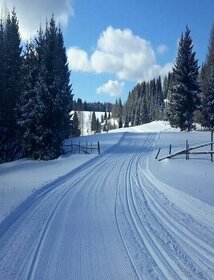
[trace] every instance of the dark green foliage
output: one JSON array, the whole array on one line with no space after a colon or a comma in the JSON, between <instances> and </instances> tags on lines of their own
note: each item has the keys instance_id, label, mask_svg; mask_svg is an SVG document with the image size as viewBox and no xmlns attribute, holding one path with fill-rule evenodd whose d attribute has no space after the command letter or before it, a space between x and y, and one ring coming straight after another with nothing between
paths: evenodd
<instances>
[{"instance_id":1,"label":"dark green foliage","mask_svg":"<svg viewBox=\"0 0 214 280\"><path fill-rule=\"evenodd\" d=\"M212 72L210 73L210 77L208 85L208 88L204 97L204 102L206 102L203 107L203 123L206 127L211 128L213 129L214 127L214 65L212 68Z\"/></svg>"},{"instance_id":2,"label":"dark green foliage","mask_svg":"<svg viewBox=\"0 0 214 280\"><path fill-rule=\"evenodd\" d=\"M71 136L77 137L80 136L81 132L79 126L79 122L77 112L75 111L73 115L73 120L72 125Z\"/></svg>"},{"instance_id":3,"label":"dark green foliage","mask_svg":"<svg viewBox=\"0 0 214 280\"><path fill-rule=\"evenodd\" d=\"M78 98L78 99L73 101L73 110L80 111L89 111L94 112L92 111L100 112L111 111L111 109L113 105L111 103L93 102L88 102L84 101L83 103L82 99Z\"/></svg>"},{"instance_id":4,"label":"dark green foliage","mask_svg":"<svg viewBox=\"0 0 214 280\"><path fill-rule=\"evenodd\" d=\"M126 116L124 124L124 127L129 127L129 124L128 117Z\"/></svg>"},{"instance_id":5,"label":"dark green foliage","mask_svg":"<svg viewBox=\"0 0 214 280\"><path fill-rule=\"evenodd\" d=\"M99 120L97 117L96 124L96 133L100 133L101 131L101 125Z\"/></svg>"},{"instance_id":6,"label":"dark green foliage","mask_svg":"<svg viewBox=\"0 0 214 280\"><path fill-rule=\"evenodd\" d=\"M107 120L107 112L105 110L104 119L105 120Z\"/></svg>"},{"instance_id":7,"label":"dark green foliage","mask_svg":"<svg viewBox=\"0 0 214 280\"><path fill-rule=\"evenodd\" d=\"M210 39L208 48L208 52L206 60L201 70L201 77L202 97L201 95L202 103L201 111L202 113L202 125L206 127L213 127L213 123L212 119L214 102L213 85L213 78L214 58L214 26L213 24L210 35Z\"/></svg>"},{"instance_id":8,"label":"dark green foliage","mask_svg":"<svg viewBox=\"0 0 214 280\"><path fill-rule=\"evenodd\" d=\"M122 120L120 116L118 123L119 128L122 128Z\"/></svg>"},{"instance_id":9,"label":"dark green foliage","mask_svg":"<svg viewBox=\"0 0 214 280\"><path fill-rule=\"evenodd\" d=\"M6 20L0 22L0 161L9 161L15 159L19 157L21 153L21 148L19 140L17 136L16 109L17 101L19 97L21 90L21 56L20 37L19 32L18 23L15 11L8 14Z\"/></svg>"},{"instance_id":10,"label":"dark green foliage","mask_svg":"<svg viewBox=\"0 0 214 280\"><path fill-rule=\"evenodd\" d=\"M23 147L27 155L35 159L42 159L46 160L56 158L60 153L60 146L63 140L70 135L71 125L70 116L70 112L72 108L72 100L71 87L69 83L70 72L69 72L65 48L62 34L60 29L56 27L54 18L52 17L44 32L40 29L39 34L34 43L30 48L26 48L26 52L23 65L23 71L25 74L24 87L19 104L19 118L18 122L23 134Z\"/></svg>"},{"instance_id":11,"label":"dark green foliage","mask_svg":"<svg viewBox=\"0 0 214 280\"><path fill-rule=\"evenodd\" d=\"M120 98L118 101L117 99L114 106L113 104L112 112L112 116L113 118L117 118L117 119L122 117L122 110L123 108L122 103Z\"/></svg>"},{"instance_id":12,"label":"dark green foliage","mask_svg":"<svg viewBox=\"0 0 214 280\"><path fill-rule=\"evenodd\" d=\"M169 120L172 125L178 127L182 130L186 129L190 130L192 125L192 121L193 113L199 105L199 97L200 89L198 79L198 62L195 58L195 52L193 52L193 45L192 40L190 36L190 31L187 27L184 36L182 35L179 43L178 54L175 65L173 69L173 77L172 90L169 102Z\"/></svg>"},{"instance_id":13,"label":"dark green foliage","mask_svg":"<svg viewBox=\"0 0 214 280\"><path fill-rule=\"evenodd\" d=\"M138 83L134 89L129 94L128 99L124 106L123 111L123 115L124 125L126 128L130 122L132 126L135 125L139 125L155 120L159 119L163 119L163 113L165 105L164 104L162 85L160 77L158 79L154 79L148 82Z\"/></svg>"},{"instance_id":14,"label":"dark green foliage","mask_svg":"<svg viewBox=\"0 0 214 280\"><path fill-rule=\"evenodd\" d=\"M95 132L97 129L97 124L96 115L94 111L92 114L91 127L91 131Z\"/></svg>"}]
</instances>

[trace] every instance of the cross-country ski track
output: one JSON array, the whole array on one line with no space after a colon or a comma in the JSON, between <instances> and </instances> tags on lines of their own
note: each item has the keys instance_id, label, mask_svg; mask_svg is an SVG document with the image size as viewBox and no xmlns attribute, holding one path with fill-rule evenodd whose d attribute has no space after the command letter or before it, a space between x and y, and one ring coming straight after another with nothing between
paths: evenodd
<instances>
[{"instance_id":1,"label":"cross-country ski track","mask_svg":"<svg viewBox=\"0 0 214 280\"><path fill-rule=\"evenodd\" d=\"M87 162L69 174L59 179L31 195L26 201L11 213L1 225L0 236L0 279L4 280L27 279L49 280L60 279L88 280L95 279L99 280L130 279L175 279L214 279L214 238L213 229L202 226L200 222L173 203L158 187L159 182L153 177L152 172L148 167L147 160L157 138L158 133L124 133L120 141L102 154Z\"/></svg>"}]
</instances>

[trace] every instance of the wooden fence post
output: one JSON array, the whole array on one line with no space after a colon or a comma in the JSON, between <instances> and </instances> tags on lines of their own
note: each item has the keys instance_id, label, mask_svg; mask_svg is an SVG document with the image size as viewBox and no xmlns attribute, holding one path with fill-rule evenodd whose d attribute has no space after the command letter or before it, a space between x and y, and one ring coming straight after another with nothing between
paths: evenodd
<instances>
[{"instance_id":1,"label":"wooden fence post","mask_svg":"<svg viewBox=\"0 0 214 280\"><path fill-rule=\"evenodd\" d=\"M161 148L159 148L157 153L155 159L157 159L160 152Z\"/></svg>"},{"instance_id":2,"label":"wooden fence post","mask_svg":"<svg viewBox=\"0 0 214 280\"><path fill-rule=\"evenodd\" d=\"M88 151L88 142L86 140L86 154Z\"/></svg>"},{"instance_id":3,"label":"wooden fence post","mask_svg":"<svg viewBox=\"0 0 214 280\"><path fill-rule=\"evenodd\" d=\"M80 141L79 143L79 155L80 153Z\"/></svg>"},{"instance_id":4,"label":"wooden fence post","mask_svg":"<svg viewBox=\"0 0 214 280\"><path fill-rule=\"evenodd\" d=\"M186 160L190 159L189 158L189 147L188 140L186 140Z\"/></svg>"},{"instance_id":5,"label":"wooden fence post","mask_svg":"<svg viewBox=\"0 0 214 280\"><path fill-rule=\"evenodd\" d=\"M98 154L100 154L100 145L99 141L97 142L98 148Z\"/></svg>"},{"instance_id":6,"label":"wooden fence post","mask_svg":"<svg viewBox=\"0 0 214 280\"><path fill-rule=\"evenodd\" d=\"M171 154L172 146L170 143L169 150L169 154Z\"/></svg>"},{"instance_id":7,"label":"wooden fence post","mask_svg":"<svg viewBox=\"0 0 214 280\"><path fill-rule=\"evenodd\" d=\"M212 128L211 133L211 162L213 162L213 135L214 131Z\"/></svg>"}]
</instances>

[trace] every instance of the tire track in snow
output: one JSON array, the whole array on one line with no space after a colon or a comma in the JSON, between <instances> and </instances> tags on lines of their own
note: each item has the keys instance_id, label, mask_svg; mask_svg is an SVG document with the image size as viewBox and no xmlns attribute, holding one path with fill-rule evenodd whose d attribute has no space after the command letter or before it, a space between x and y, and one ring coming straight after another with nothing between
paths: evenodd
<instances>
[{"instance_id":1,"label":"tire track in snow","mask_svg":"<svg viewBox=\"0 0 214 280\"><path fill-rule=\"evenodd\" d=\"M126 202L131 219L140 239L144 245L150 255L157 265L158 270L157 271L154 269L157 274L159 274L159 269L160 269L162 273L166 278L167 279L173 279L171 280L177 279L178 275L176 271L173 269L173 266L162 253L150 236L149 231L145 228L149 225L148 224L145 218L142 223L140 218L132 195L133 182L131 174L132 172L132 168L135 166L134 161L142 154L138 153L138 155L133 156L130 162L127 174L126 193ZM151 141L146 145L150 145Z\"/></svg>"},{"instance_id":2,"label":"tire track in snow","mask_svg":"<svg viewBox=\"0 0 214 280\"><path fill-rule=\"evenodd\" d=\"M195 262L187 253L183 251L184 255L187 257L187 261L189 262L189 267L190 271L188 271L185 267L188 263L183 264L184 266L181 266L180 261L181 263L181 259L175 259L175 263L176 261L178 263L172 266L176 267L184 273L184 275L180 275L181 279L185 279L183 278L186 277L186 279L191 279L188 277L194 277L195 280L195 278L196 274L199 279L206 279L206 276L202 273L203 269L200 266L200 264ZM154 231L158 227L155 224L155 219L157 225L166 226L165 225L164 223L161 225L159 221L157 219L157 215L156 215L158 212L153 213L150 208L150 206L144 195L145 186L144 188L145 182L141 188L141 192L143 197L143 205L147 205L149 206L143 209L150 211L145 216L147 220L147 225L148 223L149 227L148 231L149 235L153 236L154 240L156 240L156 244L158 245L158 242L160 242L160 246L157 246L163 251L161 247L162 241L159 237L162 235L160 234L155 236ZM135 206L136 213L136 215L140 208L140 204L135 201L134 202L134 197L133 190L135 190L135 194L137 197L138 193L133 187L129 187L132 192L133 201ZM133 178L135 179L136 186L140 185L138 178L138 173L136 168L136 172L132 171ZM141 218L143 224L144 219L142 219L145 213L142 209L142 212L138 214L139 220L140 222ZM164 244L164 250L171 254L168 256L172 258L175 257L169 252L168 248L167 244ZM179 246L180 240L177 240L178 244L177 243L177 248L179 248ZM138 167L138 163L134 166ZM182 252L181 246L180 248L180 252ZM150 214L151 211L151 218L149 218ZM139 163L140 158L139 156L138 161ZM150 220L151 220L153 221L151 223ZM154 195L153 193L153 196L155 199ZM152 215L154 218L152 219ZM137 177L137 179L134 178ZM131 184L128 185L131 186Z\"/></svg>"},{"instance_id":3,"label":"tire track in snow","mask_svg":"<svg viewBox=\"0 0 214 280\"><path fill-rule=\"evenodd\" d=\"M17 239L28 232L23 228L28 222L28 229L34 223L30 220L39 218L36 224L40 227L36 232L33 228L32 237L39 231L39 236L29 246L29 252L24 250L14 266L7 268L15 271L3 275L3 279L43 279L47 280L60 279L95 279L99 280L128 279L200 279L206 279L206 274L203 270L209 269L212 265L212 248L202 240L193 238L194 234L186 229L180 221L175 215L175 208L170 214L171 204L163 205L163 199L159 201L160 195L156 190L155 182L151 181L149 175L139 172L146 158L154 143L155 134L130 135L126 133L116 147L111 148L108 153L98 157L89 164L66 177L38 194L32 204L5 232L2 241L0 235L0 248L3 241L12 240L12 230ZM64 251L59 248L66 244L64 239L70 240L69 234L73 233L72 229L66 233L67 226L71 227L74 225L69 218L70 211L74 210L78 203L82 203L75 213L80 215L77 226L78 232L78 246L64 248L65 260L58 259ZM0 249L0 275L3 270L1 259L7 259L7 253L10 249L8 244L13 244L16 248L16 239L4 245L3 250ZM114 252L114 244L119 252ZM60 217L66 222L59 222ZM78 250L78 255L76 255L74 249ZM208 254L204 260L202 256ZM29 261L29 255L33 257ZM47 261L45 266L43 260Z\"/></svg>"},{"instance_id":4,"label":"tire track in snow","mask_svg":"<svg viewBox=\"0 0 214 280\"><path fill-rule=\"evenodd\" d=\"M128 250L132 256L131 258L135 264L135 268L137 272L139 280L140 279L147 277L146 279L152 278L157 279L158 275L162 275L158 267L153 267L154 263L150 255L150 253L147 249L144 243L143 237L137 223L129 203L128 194L128 187L130 183L129 179L131 170L133 167L133 163L136 157L142 152L142 148L138 148L139 150L138 152L131 156L128 162L126 167L127 173L124 179L124 184L125 192L124 197L122 197L123 189L120 189L120 202L123 208L124 216L125 214L125 219L127 224L125 228L122 224L122 220L119 226L120 230L125 232L120 235L124 236L123 239L127 241L125 241ZM143 267L140 267L140 264L136 262L135 252L136 248L134 249L133 243L129 241L131 235L133 241L137 244L140 249L140 254L143 254L143 258L142 261ZM146 135L146 142L151 141L152 136ZM131 228L131 233L128 237L126 232L128 228ZM155 270L158 269L158 271Z\"/></svg>"},{"instance_id":5,"label":"tire track in snow","mask_svg":"<svg viewBox=\"0 0 214 280\"><path fill-rule=\"evenodd\" d=\"M126 212L128 222L133 228L133 223L135 224L135 228L141 238L142 243L145 248L148 248L148 255L153 251L156 255L152 255L158 265L163 264L161 267L164 271L166 279L176 279L176 274L178 279L191 279L196 277L200 279L206 279L206 273L203 275L203 270L198 262L191 256L187 252L188 249L184 246L185 250L184 252L181 246L183 245L177 237L175 239L171 237L171 242L177 246L178 252L173 252L169 246L161 239L164 233L166 237L168 227L164 223L160 223L159 218L153 210L143 191L144 185L141 187L143 196L144 196L143 202L146 212L140 209L138 198L138 192L137 188L143 182L138 180L138 167L140 159L145 155L139 151L137 155L130 160L131 167L126 169L131 171L127 178L128 182L126 185L126 199L128 207L128 213ZM156 227L161 228L163 233L159 232L158 236L156 232ZM157 269L157 273L162 279L164 276L161 277ZM148 140L147 146L151 144ZM150 247L152 243L154 247ZM171 266L171 274L169 272ZM171 236L168 233L168 238Z\"/></svg>"},{"instance_id":6,"label":"tire track in snow","mask_svg":"<svg viewBox=\"0 0 214 280\"><path fill-rule=\"evenodd\" d=\"M189 266L190 271L187 271L187 275L190 277L196 277L192 275L198 275L199 279L206 278L201 271L206 270L205 275L207 274L214 273L210 271L212 271L214 266L213 259L213 248L187 230L188 229L178 222L178 216L172 216L173 211L170 212L169 209L172 209L169 200L168 203L169 210L167 212L166 207L166 199L162 205L161 203L160 194L151 187L152 186L147 176L143 176L143 182L141 179L141 184L144 187L138 190L143 193L146 198L151 210L158 219L170 233L169 234L174 236L179 244L183 244L185 251L183 255L183 261L187 260L187 263L182 264L188 266ZM177 244L178 251L180 250ZM181 256L180 257L180 261L182 261ZM192 260L192 262L189 261ZM200 265L203 264L203 266Z\"/></svg>"},{"instance_id":7,"label":"tire track in snow","mask_svg":"<svg viewBox=\"0 0 214 280\"><path fill-rule=\"evenodd\" d=\"M96 192L96 186L99 186L103 184L103 182L107 181L109 174L107 173L111 173L112 170L117 169L116 167L120 164L117 159L117 155L110 155L112 156L108 157L107 161L99 163L99 167L97 164L97 168L101 169L102 167L107 166L108 166L106 176L98 176L98 179L93 187ZM110 262L110 257L106 255L106 267L108 267L104 270L108 272L103 279L117 279L114 270L111 269L112 265L112 262L110 266L109 260ZM91 275L94 275L94 279L96 279L96 275L100 275L97 273L93 273L92 269L95 269L95 265L94 267L91 263L86 264L87 267L91 267ZM89 244L89 246L85 246L90 249L93 247L88 243L90 243L92 239L91 237L90 239L88 234L87 237L84 241L85 244ZM95 195L93 190L91 188L89 193L88 191L88 195L96 198L96 195ZM97 256L92 255L90 251L89 252L90 256L92 257L87 260L86 258L85 261L95 259L93 258ZM45 242L46 237L48 233L48 230L45 230L46 234L44 237L42 242ZM86 225L85 231L87 231L87 226L88 226L86 222L82 221L82 223ZM80 188L80 190L76 195L80 194L78 193L80 192L84 192L83 188ZM42 245L37 249L42 251L43 247ZM36 259L40 259L40 252L36 257ZM35 272L36 271L34 271L31 277L34 278ZM38 263L34 263L36 264L34 270L35 270ZM81 179L79 183L78 181L77 184L78 184L83 181ZM97 252L101 249L97 247ZM104 253L109 252L106 250L104 250ZM86 279L86 275L84 274L85 275L83 279ZM81 252L80 256L84 255ZM80 260L80 265L82 262L82 260ZM97 188L97 191L99 191L99 188ZM96 242L95 244L95 250L96 248ZM88 202L90 200L89 196ZM96 172L98 171L97 169ZM67 198L67 193L66 196ZM99 199L99 194L98 197ZM50 223L51 225L51 220ZM104 234L102 237L103 238ZM85 247L84 245L83 248ZM116 267L115 270L116 272Z\"/></svg>"},{"instance_id":8,"label":"tire track in snow","mask_svg":"<svg viewBox=\"0 0 214 280\"><path fill-rule=\"evenodd\" d=\"M73 190L73 188L79 184L79 183L85 179L91 174L93 174L94 171L97 167L98 166L105 164L111 159L107 157L108 158L103 158L105 159L98 163L100 164L95 163L95 166L86 173L82 178L78 180L70 187L65 191L61 197L57 202L53 210L50 214L44 226L43 227L41 235L39 239L38 244L36 248L32 262L27 279L31 280L34 279L34 276L38 261L39 258L41 253L44 241L47 236L50 225L53 219L56 212L63 200L69 192ZM79 192L81 190L80 188Z\"/></svg>"}]
</instances>

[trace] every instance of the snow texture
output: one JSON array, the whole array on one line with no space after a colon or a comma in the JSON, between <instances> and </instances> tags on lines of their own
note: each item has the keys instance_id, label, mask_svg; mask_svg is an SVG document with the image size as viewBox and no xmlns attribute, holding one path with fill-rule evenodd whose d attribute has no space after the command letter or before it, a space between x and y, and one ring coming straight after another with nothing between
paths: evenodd
<instances>
[{"instance_id":1,"label":"snow texture","mask_svg":"<svg viewBox=\"0 0 214 280\"><path fill-rule=\"evenodd\" d=\"M159 146L163 155L167 154L169 144L173 145L174 150L182 148L187 138L193 144L209 141L209 134L201 132L188 133L171 131L164 123L157 122L145 127L135 128L135 132L110 133L83 137L86 141L101 141L102 155L70 155L51 162L33 162L25 160L1 165L1 186L4 177L4 191L9 188L8 178L13 178L15 191L5 199L5 205L10 197L15 197L18 189L22 183L30 187L19 198L28 196L31 189L38 188L0 223L0 271L1 279L112 279L188 279L213 279L214 271L214 215L213 166L208 157L198 156L187 161L181 157L160 162L154 159ZM43 169L43 174L37 182L33 178L39 175Z\"/></svg>"}]
</instances>

